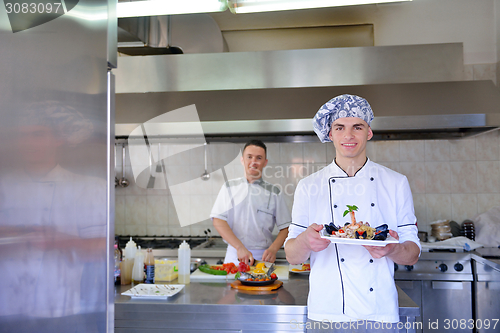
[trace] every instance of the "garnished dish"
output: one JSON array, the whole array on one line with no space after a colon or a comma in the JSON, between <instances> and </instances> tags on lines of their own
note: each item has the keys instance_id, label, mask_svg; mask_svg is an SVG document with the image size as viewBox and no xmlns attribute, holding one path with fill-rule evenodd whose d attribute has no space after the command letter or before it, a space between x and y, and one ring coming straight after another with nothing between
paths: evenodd
<instances>
[{"instance_id":1,"label":"garnished dish","mask_svg":"<svg viewBox=\"0 0 500 333\"><path fill-rule=\"evenodd\" d=\"M265 263L262 262L257 264L254 268L246 272L241 271L236 274L235 279L239 280L243 285L256 286L261 286L268 285L274 283L277 279L277 275L273 272L275 268L274 264L272 264L268 267L266 267Z\"/></svg>"},{"instance_id":2,"label":"garnished dish","mask_svg":"<svg viewBox=\"0 0 500 333\"><path fill-rule=\"evenodd\" d=\"M304 264L294 265L289 265L289 271L293 273L302 274L309 274L311 268L309 263L302 263Z\"/></svg>"},{"instance_id":3,"label":"garnished dish","mask_svg":"<svg viewBox=\"0 0 500 333\"><path fill-rule=\"evenodd\" d=\"M398 241L389 235L389 229L387 224L383 224L374 228L367 222L360 221L356 221L355 213L358 209L358 207L354 205L347 205L348 209L344 212L343 217L350 213L351 222L346 222L343 227L337 226L332 222L324 227L322 234L322 238L327 238L333 241L337 239L341 240L343 239L346 241L334 241L338 243L355 244L378 246L384 246L388 243L398 243ZM365 242L353 242L350 240L365 240Z\"/></svg>"}]
</instances>

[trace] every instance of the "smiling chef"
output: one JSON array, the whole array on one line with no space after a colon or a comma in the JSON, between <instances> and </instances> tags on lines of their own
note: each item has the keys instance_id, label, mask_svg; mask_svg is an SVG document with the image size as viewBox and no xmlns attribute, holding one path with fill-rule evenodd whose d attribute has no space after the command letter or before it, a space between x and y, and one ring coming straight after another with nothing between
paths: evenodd
<instances>
[{"instance_id":1,"label":"smiling chef","mask_svg":"<svg viewBox=\"0 0 500 333\"><path fill-rule=\"evenodd\" d=\"M285 244L286 259L292 264L299 264L310 258L311 268L308 301L308 319L306 326L308 332L324 331L339 332L396 332L399 319L398 296L394 280L394 264L413 265L419 259L420 247L411 191L406 177L394 171L373 162L366 155L366 144L374 136L370 124L374 117L371 107L365 99L354 95L341 95L330 100L320 108L313 120L314 129L321 142L333 142L336 153L334 161L323 169L301 180L296 189L289 234ZM382 246L351 245L343 244L319 236L324 225L333 222L336 226L342 226L350 220L343 216L347 206L357 206L356 217L358 221L368 222L372 228L387 223L390 235L400 241Z\"/></svg>"},{"instance_id":2,"label":"smiling chef","mask_svg":"<svg viewBox=\"0 0 500 333\"><path fill-rule=\"evenodd\" d=\"M278 187L262 180L262 172L268 161L266 157L267 149L264 143L259 140L251 140L244 147L241 162L244 168L245 176L241 178L230 180L223 185L218 195L210 216L217 231L228 245L225 258L225 263L240 261L250 265L256 260L272 262L276 261L276 254L283 244L288 234L288 227L291 221L291 217L282 193ZM272 232L275 226L280 230L273 242Z\"/></svg>"}]
</instances>

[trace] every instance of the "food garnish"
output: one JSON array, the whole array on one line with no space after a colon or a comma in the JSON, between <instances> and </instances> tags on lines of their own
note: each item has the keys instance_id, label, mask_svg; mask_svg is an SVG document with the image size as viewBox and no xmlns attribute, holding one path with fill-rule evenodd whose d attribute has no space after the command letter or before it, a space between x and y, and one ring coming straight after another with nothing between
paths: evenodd
<instances>
[{"instance_id":1,"label":"food garnish","mask_svg":"<svg viewBox=\"0 0 500 333\"><path fill-rule=\"evenodd\" d=\"M332 221L329 225L324 225L326 233L330 235L336 236L340 238L362 239L373 240L384 240L388 237L389 229L387 224L383 224L375 228L371 227L368 222L361 221L357 222L355 218L355 213L358 209L358 207L354 205L347 205L347 210L343 213L344 218L347 214L350 214L351 222L346 222L343 227L336 226Z\"/></svg>"}]
</instances>

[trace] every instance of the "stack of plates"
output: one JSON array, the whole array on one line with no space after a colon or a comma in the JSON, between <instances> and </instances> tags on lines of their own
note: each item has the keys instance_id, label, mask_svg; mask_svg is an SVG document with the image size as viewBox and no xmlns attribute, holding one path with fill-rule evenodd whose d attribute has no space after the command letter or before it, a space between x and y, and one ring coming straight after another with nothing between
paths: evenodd
<instances>
[{"instance_id":1,"label":"stack of plates","mask_svg":"<svg viewBox=\"0 0 500 333\"><path fill-rule=\"evenodd\" d=\"M452 237L453 236L451 232L450 221L448 220L440 220L430 223L431 227L431 235L435 237L438 240L444 240Z\"/></svg>"}]
</instances>

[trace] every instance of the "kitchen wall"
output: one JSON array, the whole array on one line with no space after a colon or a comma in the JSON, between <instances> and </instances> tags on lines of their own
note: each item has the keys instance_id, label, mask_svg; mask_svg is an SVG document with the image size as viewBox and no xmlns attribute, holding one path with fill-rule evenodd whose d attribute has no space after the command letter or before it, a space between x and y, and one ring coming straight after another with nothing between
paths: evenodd
<instances>
[{"instance_id":1,"label":"kitchen wall","mask_svg":"<svg viewBox=\"0 0 500 333\"><path fill-rule=\"evenodd\" d=\"M465 219L472 219L477 215L500 203L500 131L496 130L473 138L453 140L379 141L368 143L367 154L372 160L404 174L408 177L412 191L419 230L428 231L430 222L440 219L451 219L460 223ZM134 182L127 152L125 173L131 184L128 188L116 188L116 233L122 235L204 235L204 231L209 228L213 234L217 234L208 217L205 221L185 227L180 226L172 196L168 190L141 188ZM281 187L286 196L288 205L292 206L295 187L300 179L322 168L332 161L334 157L333 144L322 143L268 143L269 164L264 171L264 179ZM187 196L182 203L188 209L209 211L214 202L222 180L215 175L196 189L193 195ZM240 145L217 143L209 143L209 171L213 170L217 160L231 160L237 156ZM189 157L189 162L184 161L183 171L193 178L199 177L204 171L203 154L198 150L193 150ZM229 179L243 176L242 166L237 164L226 168ZM172 158L166 168L180 168L179 162ZM121 163L117 160L117 173L121 176ZM117 147L117 156L121 156L121 146ZM172 146L161 149L179 149Z\"/></svg>"}]
</instances>

